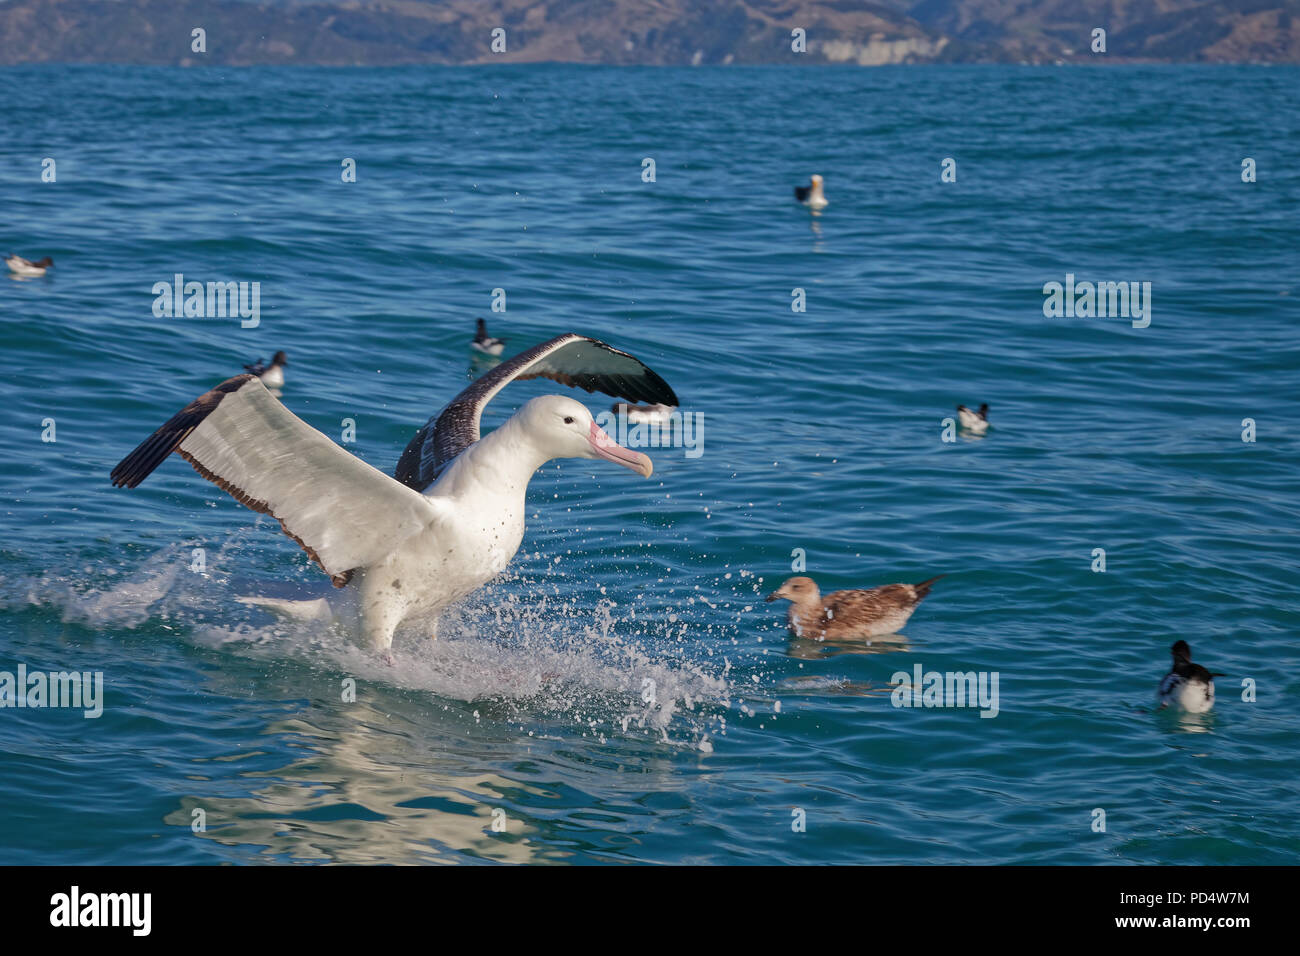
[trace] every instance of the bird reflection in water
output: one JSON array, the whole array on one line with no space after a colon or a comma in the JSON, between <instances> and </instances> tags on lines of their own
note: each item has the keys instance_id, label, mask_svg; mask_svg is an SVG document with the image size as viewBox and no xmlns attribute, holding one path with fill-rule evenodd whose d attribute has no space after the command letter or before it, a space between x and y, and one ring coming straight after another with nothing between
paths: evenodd
<instances>
[{"instance_id":1,"label":"bird reflection in water","mask_svg":"<svg viewBox=\"0 0 1300 956\"><path fill-rule=\"evenodd\" d=\"M816 638L798 637L791 634L788 639L787 654L793 658L803 660L813 660L845 654L879 654L907 651L912 648L905 635L898 634L866 639L845 637L835 638Z\"/></svg>"},{"instance_id":2,"label":"bird reflection in water","mask_svg":"<svg viewBox=\"0 0 1300 956\"><path fill-rule=\"evenodd\" d=\"M467 370L467 380L471 381L475 380L501 363L503 358L478 352L471 352L470 364Z\"/></svg>"}]
</instances>

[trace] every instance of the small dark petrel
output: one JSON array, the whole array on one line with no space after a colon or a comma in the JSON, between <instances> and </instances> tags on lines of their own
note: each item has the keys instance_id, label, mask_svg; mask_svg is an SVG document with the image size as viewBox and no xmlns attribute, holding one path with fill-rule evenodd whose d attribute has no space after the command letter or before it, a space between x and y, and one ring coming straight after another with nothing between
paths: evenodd
<instances>
[{"instance_id":1,"label":"small dark petrel","mask_svg":"<svg viewBox=\"0 0 1300 956\"><path fill-rule=\"evenodd\" d=\"M14 254L10 254L5 259L6 264L10 270L18 276L27 277L36 277L43 276L48 268L53 267L53 259L48 256L36 261L31 261Z\"/></svg>"},{"instance_id":2,"label":"small dark petrel","mask_svg":"<svg viewBox=\"0 0 1300 956\"><path fill-rule=\"evenodd\" d=\"M1211 672L1203 666L1191 662L1189 645L1182 639L1172 645L1171 650L1173 661L1172 669L1161 681L1158 692L1161 708L1173 706L1192 713L1205 713L1213 707L1215 693L1212 677L1225 675Z\"/></svg>"},{"instance_id":3,"label":"small dark petrel","mask_svg":"<svg viewBox=\"0 0 1300 956\"><path fill-rule=\"evenodd\" d=\"M284 384L284 375L283 370L287 365L287 357L284 351L276 351L269 365L265 364L260 358L256 363L243 366L247 372L258 377L267 388L281 388Z\"/></svg>"},{"instance_id":4,"label":"small dark petrel","mask_svg":"<svg viewBox=\"0 0 1300 956\"><path fill-rule=\"evenodd\" d=\"M864 590L844 590L832 592L823 599L816 584L811 578L802 576L790 578L765 599L769 602L782 598L791 602L788 614L790 631L798 637L818 639L871 638L898 633L912 615L918 605L928 594L934 582L945 575L940 575L915 585L895 584Z\"/></svg>"},{"instance_id":5,"label":"small dark petrel","mask_svg":"<svg viewBox=\"0 0 1300 956\"><path fill-rule=\"evenodd\" d=\"M989 427L988 416L989 407L987 403L983 403L975 413L963 405L957 405L957 409L960 427L976 434L984 434Z\"/></svg>"},{"instance_id":6,"label":"small dark petrel","mask_svg":"<svg viewBox=\"0 0 1300 956\"><path fill-rule=\"evenodd\" d=\"M505 339L490 337L487 332L485 319L479 318L476 321L476 334L474 339L471 343L471 348L482 353L493 356L500 356L506 343Z\"/></svg>"},{"instance_id":7,"label":"small dark petrel","mask_svg":"<svg viewBox=\"0 0 1300 956\"><path fill-rule=\"evenodd\" d=\"M795 198L801 203L808 206L814 210L819 210L824 208L829 204L823 193L823 179L819 174L813 174L809 186L798 186L794 187Z\"/></svg>"}]
</instances>

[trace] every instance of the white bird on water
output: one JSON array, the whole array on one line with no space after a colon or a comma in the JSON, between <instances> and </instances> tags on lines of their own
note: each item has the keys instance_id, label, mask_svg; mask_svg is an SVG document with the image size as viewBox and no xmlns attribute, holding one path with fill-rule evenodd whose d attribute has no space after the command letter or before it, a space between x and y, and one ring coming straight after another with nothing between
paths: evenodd
<instances>
[{"instance_id":1,"label":"white bird on water","mask_svg":"<svg viewBox=\"0 0 1300 956\"><path fill-rule=\"evenodd\" d=\"M31 278L44 276L48 268L53 266L52 257L46 256L39 260L31 261L15 254L10 254L5 258L5 262L9 269L17 276L25 278Z\"/></svg>"},{"instance_id":2,"label":"white bird on water","mask_svg":"<svg viewBox=\"0 0 1300 956\"><path fill-rule=\"evenodd\" d=\"M671 406L663 404L643 405L630 405L626 403L617 403L612 406L613 414L625 417L628 423L633 425L648 424L665 424L671 422L671 415L675 409Z\"/></svg>"},{"instance_id":3,"label":"white bird on water","mask_svg":"<svg viewBox=\"0 0 1300 956\"><path fill-rule=\"evenodd\" d=\"M112 472L113 485L135 488L175 450L199 472L249 508L272 515L338 587L355 593L363 641L389 658L395 629L407 618L431 616L480 587L505 568L518 550L524 533L525 495L530 476L543 464L558 457L605 459L649 478L653 468L648 456L620 447L596 423L585 405L559 394L533 398L496 430L480 438L480 417L485 406L510 380L540 377L630 400L677 405L679 400L665 381L635 357L593 339L568 333L521 353L478 379L421 428L403 452L391 478L357 458L291 413L251 374L232 377L185 407L121 461ZM322 602L251 601L299 616L321 617Z\"/></svg>"},{"instance_id":4,"label":"white bird on water","mask_svg":"<svg viewBox=\"0 0 1300 956\"><path fill-rule=\"evenodd\" d=\"M471 342L471 349L492 356L501 356L506 343L505 339L488 336L485 319L479 318L476 321L476 336Z\"/></svg>"},{"instance_id":5,"label":"white bird on water","mask_svg":"<svg viewBox=\"0 0 1300 956\"><path fill-rule=\"evenodd\" d=\"M988 416L989 406L984 402L976 412L963 405L957 405L957 409L960 427L974 434L981 435L985 434L989 427Z\"/></svg>"},{"instance_id":6,"label":"white bird on water","mask_svg":"<svg viewBox=\"0 0 1300 956\"><path fill-rule=\"evenodd\" d=\"M797 186L793 189L797 200L814 211L820 211L830 204L823 194L823 181L822 176L815 174L811 176L810 185L806 187Z\"/></svg>"},{"instance_id":7,"label":"white bird on water","mask_svg":"<svg viewBox=\"0 0 1300 956\"><path fill-rule=\"evenodd\" d=\"M1171 707L1178 708L1190 713L1205 713L1213 708L1215 696L1213 677L1225 675L1211 672L1201 665L1192 662L1189 645L1180 639L1171 646L1172 667L1162 680L1157 693L1161 708Z\"/></svg>"},{"instance_id":8,"label":"white bird on water","mask_svg":"<svg viewBox=\"0 0 1300 956\"><path fill-rule=\"evenodd\" d=\"M282 388L285 380L283 371L287 366L287 357L284 351L277 351L269 364L264 363L260 358L256 363L243 366L247 372L258 377L268 389L275 389Z\"/></svg>"}]
</instances>

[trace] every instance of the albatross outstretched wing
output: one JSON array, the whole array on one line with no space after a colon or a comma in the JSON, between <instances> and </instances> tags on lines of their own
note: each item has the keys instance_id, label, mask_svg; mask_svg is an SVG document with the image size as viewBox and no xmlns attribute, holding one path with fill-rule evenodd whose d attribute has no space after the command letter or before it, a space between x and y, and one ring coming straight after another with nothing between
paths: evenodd
<instances>
[{"instance_id":1,"label":"albatross outstretched wing","mask_svg":"<svg viewBox=\"0 0 1300 956\"><path fill-rule=\"evenodd\" d=\"M417 432L400 457L394 475L398 482L422 492L449 461L480 438L480 418L485 405L510 381L544 377L566 385L635 401L676 406L680 403L674 392L660 376L633 356L594 339L569 332L527 350L489 371L469 386Z\"/></svg>"},{"instance_id":2,"label":"albatross outstretched wing","mask_svg":"<svg viewBox=\"0 0 1300 956\"><path fill-rule=\"evenodd\" d=\"M181 410L112 469L113 485L135 488L175 450L201 474L249 508L277 517L283 528L331 578L337 588L345 585L353 570L381 560L402 541L441 517L440 505L416 493L352 455L287 410L254 375L244 374L228 379Z\"/></svg>"}]
</instances>

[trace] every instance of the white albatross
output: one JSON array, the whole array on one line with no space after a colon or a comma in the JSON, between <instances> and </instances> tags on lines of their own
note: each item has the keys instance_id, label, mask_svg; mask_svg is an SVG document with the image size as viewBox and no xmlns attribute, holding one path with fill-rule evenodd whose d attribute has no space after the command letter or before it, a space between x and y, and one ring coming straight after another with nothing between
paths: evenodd
<instances>
[{"instance_id":1,"label":"white albatross","mask_svg":"<svg viewBox=\"0 0 1300 956\"><path fill-rule=\"evenodd\" d=\"M251 509L272 515L338 587L354 591L363 641L388 658L395 630L407 617L429 617L485 584L508 565L523 541L526 487L533 473L546 462L561 457L606 459L649 478L653 467L648 456L620 447L597 424L584 404L558 394L532 398L494 432L480 438L480 418L485 405L511 380L544 377L560 383L631 400L678 405L678 398L664 380L636 358L596 340L569 333L521 353L479 378L419 430L401 456L392 478L360 460L290 412L250 373L228 379L181 410L119 463L110 474L114 485L135 488L175 450L199 472ZM256 601L269 606L303 603L300 616L321 616L321 602Z\"/></svg>"}]
</instances>

